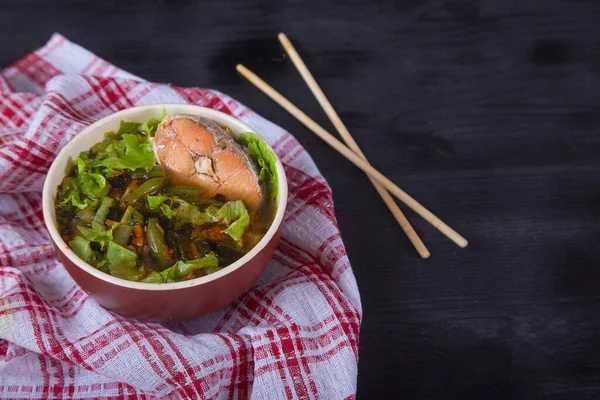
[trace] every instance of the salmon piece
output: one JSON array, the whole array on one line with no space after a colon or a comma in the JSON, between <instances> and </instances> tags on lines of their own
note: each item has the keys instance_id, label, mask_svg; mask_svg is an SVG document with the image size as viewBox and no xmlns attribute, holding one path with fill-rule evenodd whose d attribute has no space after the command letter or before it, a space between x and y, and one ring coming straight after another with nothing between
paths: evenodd
<instances>
[{"instance_id":1,"label":"salmon piece","mask_svg":"<svg viewBox=\"0 0 600 400\"><path fill-rule=\"evenodd\" d=\"M252 161L243 147L238 143L220 126L210 119L189 115L177 115L172 117L168 117L158 126L154 139L155 153L166 174L174 184L201 187L204 197L212 198L220 194L231 200L242 200L250 211L254 211L258 209L262 201L262 192L259 178Z\"/></svg>"}]
</instances>

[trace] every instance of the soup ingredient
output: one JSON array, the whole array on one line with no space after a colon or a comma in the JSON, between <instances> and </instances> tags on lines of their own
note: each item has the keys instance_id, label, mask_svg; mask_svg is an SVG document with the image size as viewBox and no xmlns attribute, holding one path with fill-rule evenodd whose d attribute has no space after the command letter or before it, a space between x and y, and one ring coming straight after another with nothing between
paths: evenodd
<instances>
[{"instance_id":1,"label":"soup ingredient","mask_svg":"<svg viewBox=\"0 0 600 400\"><path fill-rule=\"evenodd\" d=\"M149 172L155 165L155 158L151 142L145 138L138 134L121 134L119 140L113 142L107 155L101 159L90 163L90 167L105 167L114 169L135 171L137 169L143 169Z\"/></svg>"},{"instance_id":2,"label":"soup ingredient","mask_svg":"<svg viewBox=\"0 0 600 400\"><path fill-rule=\"evenodd\" d=\"M252 132L241 133L239 140L242 144L246 145L250 156L259 167L259 176L262 181L266 183L272 200L276 199L278 192L277 172L276 165L277 161L275 156L267 147L264 141Z\"/></svg>"},{"instance_id":3,"label":"soup ingredient","mask_svg":"<svg viewBox=\"0 0 600 400\"><path fill-rule=\"evenodd\" d=\"M260 207L262 200L262 190L258 175L255 170L251 159L241 146L220 126L211 120L204 118L187 115L179 115L166 118L158 127L154 140L158 159L166 174L177 185L196 186L202 188L204 198L213 198L221 195L228 199L242 200L250 211L255 211Z\"/></svg>"},{"instance_id":4,"label":"soup ingredient","mask_svg":"<svg viewBox=\"0 0 600 400\"><path fill-rule=\"evenodd\" d=\"M109 241L107 246L106 259L108 266L111 275L124 279L137 281L144 276L144 271L143 267L137 267L137 257L136 253L111 241Z\"/></svg>"},{"instance_id":5,"label":"soup ingredient","mask_svg":"<svg viewBox=\"0 0 600 400\"><path fill-rule=\"evenodd\" d=\"M175 182L178 175L171 175L155 162L153 141L161 134L161 121L155 118L143 123L121 122L118 133L106 132L105 139L73 159L73 171L64 178L57 192L55 211L61 235L76 255L99 270L119 278L142 282L165 283L191 279L216 272L241 258L260 241L272 222L274 208L272 179L276 179L274 156L256 135L246 134L246 142L253 150L250 154L228 134L228 130L217 125L213 121L185 116L178 116L186 123L210 136L208 143L212 157L195 155L193 174L197 172L196 167L219 180L225 176L215 192L209 187L186 181L182 185ZM235 182L243 176L250 176L250 182L241 193L247 198L251 193L256 209L250 209L242 199L231 198L236 194L222 192L228 181ZM221 168L211 157L221 161L233 156L241 166L229 175L220 175ZM176 142L187 134L177 136ZM183 154L191 156L188 148ZM216 148L220 144L228 149Z\"/></svg>"},{"instance_id":6,"label":"soup ingredient","mask_svg":"<svg viewBox=\"0 0 600 400\"><path fill-rule=\"evenodd\" d=\"M146 240L150 249L150 251L159 266L163 268L168 265L172 264L171 257L168 246L165 241L165 235L163 230L159 223L157 218L149 218L146 230Z\"/></svg>"},{"instance_id":7,"label":"soup ingredient","mask_svg":"<svg viewBox=\"0 0 600 400\"><path fill-rule=\"evenodd\" d=\"M211 268L211 273L223 269L218 267L219 262L214 253L210 253L204 257L188 261L179 261L174 265L161 272L151 272L142 282L161 283L165 283L174 282L181 278L200 270Z\"/></svg>"}]
</instances>

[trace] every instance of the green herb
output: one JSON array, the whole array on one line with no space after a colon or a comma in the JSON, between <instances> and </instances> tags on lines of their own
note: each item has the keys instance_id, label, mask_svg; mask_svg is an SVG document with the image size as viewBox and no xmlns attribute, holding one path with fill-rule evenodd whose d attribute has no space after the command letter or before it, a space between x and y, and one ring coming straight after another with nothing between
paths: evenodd
<instances>
[{"instance_id":1,"label":"green herb","mask_svg":"<svg viewBox=\"0 0 600 400\"><path fill-rule=\"evenodd\" d=\"M249 132L240 134L239 141L247 147L249 155L259 166L259 176L262 181L265 182L269 190L270 195L273 200L277 198L278 191L277 168L276 169L277 160L275 156L267 147L266 143L254 133Z\"/></svg>"},{"instance_id":2,"label":"green herb","mask_svg":"<svg viewBox=\"0 0 600 400\"><path fill-rule=\"evenodd\" d=\"M161 115L158 119L154 118L151 118L146 121L141 125L140 130L148 135L148 136L153 137L156 131L158 126L166 116L166 111L163 107L163 111Z\"/></svg>"},{"instance_id":3,"label":"green herb","mask_svg":"<svg viewBox=\"0 0 600 400\"><path fill-rule=\"evenodd\" d=\"M173 202L178 205L174 213L176 220L176 229L187 223L192 223L198 225L209 223L221 222L226 225L230 225L222 231L232 237L241 247L242 243L242 237L250 222L250 218L244 203L240 200L228 202L221 207L209 206L203 212L197 207L177 197Z\"/></svg>"},{"instance_id":4,"label":"green herb","mask_svg":"<svg viewBox=\"0 0 600 400\"><path fill-rule=\"evenodd\" d=\"M93 221L90 228L83 226L77 226L77 230L88 240L91 242L98 243L103 251L106 247L107 243L113 239L112 230L113 229L120 224L114 224L112 228L107 230L99 222Z\"/></svg>"},{"instance_id":5,"label":"green herb","mask_svg":"<svg viewBox=\"0 0 600 400\"><path fill-rule=\"evenodd\" d=\"M250 218L244 203L240 200L229 202L220 208L216 215L216 219L221 221L225 224L229 225L229 227L222 231L232 237L236 242L240 243L243 235L250 222Z\"/></svg>"},{"instance_id":6,"label":"green herb","mask_svg":"<svg viewBox=\"0 0 600 400\"><path fill-rule=\"evenodd\" d=\"M155 156L150 141L142 140L143 136L136 134L122 134L121 139L115 142L113 150L105 159L94 160L88 164L92 167L97 167L101 166L116 169L133 171L139 168L149 171L155 166Z\"/></svg>"},{"instance_id":7,"label":"green herb","mask_svg":"<svg viewBox=\"0 0 600 400\"><path fill-rule=\"evenodd\" d=\"M119 131L117 133L118 137L124 134L134 134L139 132L140 128L140 124L135 122L128 122L121 120L120 123Z\"/></svg>"},{"instance_id":8,"label":"green herb","mask_svg":"<svg viewBox=\"0 0 600 400\"><path fill-rule=\"evenodd\" d=\"M150 195L146 197L146 198L149 208L153 210L157 210L165 201L170 200L172 200L167 196L162 195L158 195L154 196Z\"/></svg>"},{"instance_id":9,"label":"green herb","mask_svg":"<svg viewBox=\"0 0 600 400\"><path fill-rule=\"evenodd\" d=\"M90 246L90 241L81 236L76 236L69 242L69 246L73 251L76 255L84 261L88 262L92 256L93 252Z\"/></svg>"},{"instance_id":10,"label":"green herb","mask_svg":"<svg viewBox=\"0 0 600 400\"><path fill-rule=\"evenodd\" d=\"M161 272L152 272L141 282L160 283L171 283L184 276L199 270L213 268L218 266L218 259L214 253L210 253L201 258L187 261L178 261L177 263Z\"/></svg>"},{"instance_id":11,"label":"green herb","mask_svg":"<svg viewBox=\"0 0 600 400\"><path fill-rule=\"evenodd\" d=\"M72 206L79 209L84 209L92 205L94 202L92 199L84 198L80 195L80 186L78 182L75 178L71 177L66 177L61 184L60 190L57 195L57 207Z\"/></svg>"},{"instance_id":12,"label":"green herb","mask_svg":"<svg viewBox=\"0 0 600 400\"><path fill-rule=\"evenodd\" d=\"M110 274L116 277L133 281L139 281L144 275L143 267L138 268L136 267L137 255L133 252L123 247L112 241L109 240L106 253L106 260L108 263L108 267Z\"/></svg>"},{"instance_id":13,"label":"green herb","mask_svg":"<svg viewBox=\"0 0 600 400\"><path fill-rule=\"evenodd\" d=\"M148 206L151 210L159 210L169 219L173 217L174 213L170 205L172 204L172 200L170 197L162 195L158 195L154 196L147 196L146 198Z\"/></svg>"},{"instance_id":14,"label":"green herb","mask_svg":"<svg viewBox=\"0 0 600 400\"><path fill-rule=\"evenodd\" d=\"M102 200L101 204L96 213L93 220L99 224L102 225L105 221L109 213L111 208L116 204L115 200L109 197L104 197Z\"/></svg>"}]
</instances>

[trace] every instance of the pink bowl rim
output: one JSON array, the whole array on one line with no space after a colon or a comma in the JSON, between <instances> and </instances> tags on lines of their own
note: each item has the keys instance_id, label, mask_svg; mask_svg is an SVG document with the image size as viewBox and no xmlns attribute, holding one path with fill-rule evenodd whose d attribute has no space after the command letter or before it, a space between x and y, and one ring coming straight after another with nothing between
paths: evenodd
<instances>
[{"instance_id":1,"label":"pink bowl rim","mask_svg":"<svg viewBox=\"0 0 600 400\"><path fill-rule=\"evenodd\" d=\"M72 263L89 274L108 283L127 288L139 290L158 291L184 289L202 285L211 282L234 272L255 257L275 236L283 220L287 204L288 190L287 180L283 166L278 156L265 139L267 146L277 158L278 185L277 210L273 223L265 235L257 245L240 259L222 270L206 276L186 281L171 283L146 283L124 280L103 272L81 260L68 246L59 233L55 217L54 206L57 186L50 183L50 177L59 176L58 182L62 181L65 174L59 167L68 161L70 149L78 142L85 141L87 136L107 123L121 120L141 122L136 119L136 115L146 111L156 111L157 115L161 113L164 107L169 115L169 109L178 109L177 113L186 113L211 118L222 124L226 123L234 132L254 132L262 138L259 132L235 118L222 112L212 109L194 105L171 103L164 103L132 107L111 114L89 125L67 143L55 158L49 170L44 184L42 200L44 221L52 239L59 249Z\"/></svg>"}]
</instances>

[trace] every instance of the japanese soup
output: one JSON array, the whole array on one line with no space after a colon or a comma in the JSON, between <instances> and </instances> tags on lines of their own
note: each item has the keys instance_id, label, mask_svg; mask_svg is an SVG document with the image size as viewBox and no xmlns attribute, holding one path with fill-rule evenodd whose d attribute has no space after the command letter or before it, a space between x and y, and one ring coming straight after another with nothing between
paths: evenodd
<instances>
[{"instance_id":1,"label":"japanese soup","mask_svg":"<svg viewBox=\"0 0 600 400\"><path fill-rule=\"evenodd\" d=\"M104 139L72 160L73 169L61 182L56 195L55 210L60 234L75 254L90 265L110 275L127 280L152 283L175 282L197 278L223 269L243 256L259 242L270 227L276 211L275 200L278 193L276 159L260 137L251 132L243 133L236 142L227 126L222 126L207 118L184 114L168 116L164 113L158 118L152 118L141 124L122 120L118 132L106 132Z\"/></svg>"}]
</instances>

